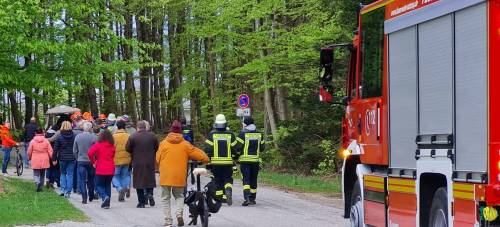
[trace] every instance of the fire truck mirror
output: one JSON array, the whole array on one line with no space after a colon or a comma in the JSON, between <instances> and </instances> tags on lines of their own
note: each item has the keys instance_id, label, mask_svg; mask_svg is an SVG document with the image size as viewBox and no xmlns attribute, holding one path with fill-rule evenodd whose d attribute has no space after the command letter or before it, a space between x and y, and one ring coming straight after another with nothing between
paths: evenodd
<instances>
[{"instance_id":1,"label":"fire truck mirror","mask_svg":"<svg viewBox=\"0 0 500 227\"><path fill-rule=\"evenodd\" d=\"M320 66L323 68L327 68L327 67L331 68L333 67L334 59L334 49L329 47L327 48L322 48L320 52Z\"/></svg>"},{"instance_id":2,"label":"fire truck mirror","mask_svg":"<svg viewBox=\"0 0 500 227\"><path fill-rule=\"evenodd\" d=\"M324 102L332 102L333 98L334 90L331 82L333 78L333 74L334 52L334 48L330 47L322 48L320 52L320 76L319 74L320 80L320 100Z\"/></svg>"}]
</instances>

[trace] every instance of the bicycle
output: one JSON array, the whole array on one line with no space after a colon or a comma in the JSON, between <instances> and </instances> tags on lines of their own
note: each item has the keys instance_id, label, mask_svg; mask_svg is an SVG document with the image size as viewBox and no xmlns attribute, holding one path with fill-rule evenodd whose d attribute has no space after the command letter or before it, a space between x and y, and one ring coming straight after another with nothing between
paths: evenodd
<instances>
[{"instance_id":1,"label":"bicycle","mask_svg":"<svg viewBox=\"0 0 500 227\"><path fill-rule=\"evenodd\" d=\"M18 146L14 146L12 150L16 152L16 159L15 163L16 171L17 176L21 176L23 174L24 166L23 162L23 158L21 154L20 150Z\"/></svg>"},{"instance_id":2,"label":"bicycle","mask_svg":"<svg viewBox=\"0 0 500 227\"><path fill-rule=\"evenodd\" d=\"M211 217L211 213L217 213L221 206L221 201L214 201L214 195L215 195L212 182L209 182L204 188L204 190L201 189L201 175L206 175L208 171L204 168L196 168L200 162L190 162L190 176L192 185L196 184L196 189L191 188L191 190L187 192L185 202L189 207L191 222L187 225L197 225L198 217L200 217L202 227L208 227L209 219Z\"/></svg>"}]
</instances>

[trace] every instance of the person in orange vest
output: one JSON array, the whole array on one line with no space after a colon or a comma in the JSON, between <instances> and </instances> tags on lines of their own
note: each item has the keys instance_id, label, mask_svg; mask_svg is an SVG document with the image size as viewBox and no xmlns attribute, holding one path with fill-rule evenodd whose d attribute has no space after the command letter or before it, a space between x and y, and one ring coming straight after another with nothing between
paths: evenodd
<instances>
[{"instance_id":1,"label":"person in orange vest","mask_svg":"<svg viewBox=\"0 0 500 227\"><path fill-rule=\"evenodd\" d=\"M18 144L13 138L10 132L10 124L9 122L5 122L3 126L0 130L0 136L2 140L3 161L2 166L2 172L3 176L8 176L7 169L8 164L10 160L10 154L13 147L18 146Z\"/></svg>"}]
</instances>

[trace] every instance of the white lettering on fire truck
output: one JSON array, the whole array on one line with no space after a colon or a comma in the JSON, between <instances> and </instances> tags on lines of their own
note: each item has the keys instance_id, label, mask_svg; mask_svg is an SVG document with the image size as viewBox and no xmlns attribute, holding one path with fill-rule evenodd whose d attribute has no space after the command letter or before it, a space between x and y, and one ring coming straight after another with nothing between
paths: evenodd
<instances>
[{"instance_id":1,"label":"white lettering on fire truck","mask_svg":"<svg viewBox=\"0 0 500 227\"><path fill-rule=\"evenodd\" d=\"M371 127L375 125L376 123L376 110L366 110L365 117L365 129L366 135L370 135L371 133Z\"/></svg>"},{"instance_id":2,"label":"white lettering on fire truck","mask_svg":"<svg viewBox=\"0 0 500 227\"><path fill-rule=\"evenodd\" d=\"M404 13L415 9L419 6L419 1L415 1L415 2L410 3L401 7L394 9L396 10L391 11L391 17L393 17ZM424 4L431 1L432 0L423 0Z\"/></svg>"}]
</instances>

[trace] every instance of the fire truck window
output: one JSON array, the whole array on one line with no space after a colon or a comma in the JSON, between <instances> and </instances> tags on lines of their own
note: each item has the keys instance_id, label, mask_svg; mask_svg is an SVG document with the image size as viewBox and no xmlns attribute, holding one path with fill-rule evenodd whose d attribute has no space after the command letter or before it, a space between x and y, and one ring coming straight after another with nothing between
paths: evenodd
<instances>
[{"instance_id":1,"label":"fire truck window","mask_svg":"<svg viewBox=\"0 0 500 227\"><path fill-rule=\"evenodd\" d=\"M384 41L384 28L385 6L362 15L361 36L362 41L361 46L362 75L361 82L361 97L363 98L378 97L382 95L382 81L383 63Z\"/></svg>"}]
</instances>

